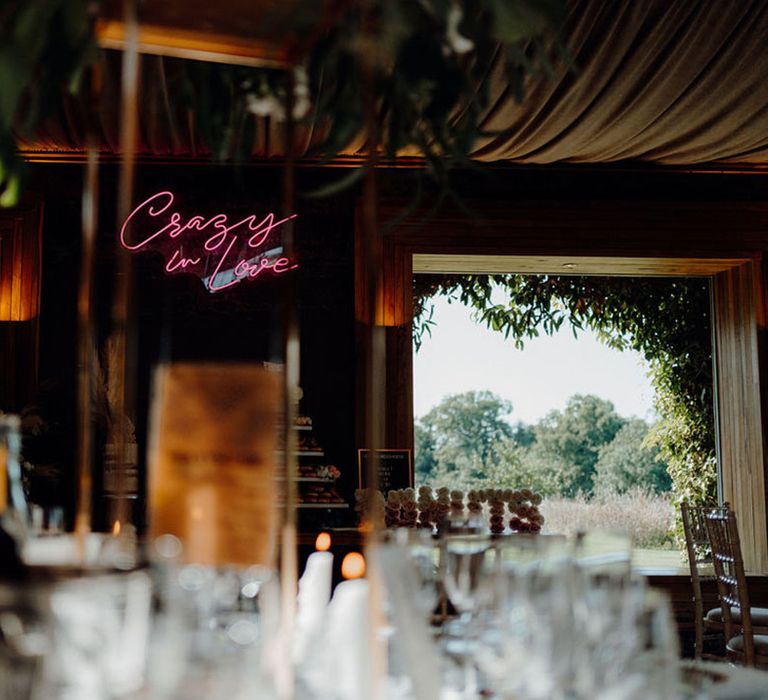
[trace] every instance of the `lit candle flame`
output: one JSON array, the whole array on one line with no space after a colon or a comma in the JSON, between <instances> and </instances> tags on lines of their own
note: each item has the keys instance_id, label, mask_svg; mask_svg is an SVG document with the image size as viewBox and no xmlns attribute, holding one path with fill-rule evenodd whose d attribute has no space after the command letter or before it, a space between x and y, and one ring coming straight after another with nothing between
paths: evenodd
<instances>
[{"instance_id":1,"label":"lit candle flame","mask_svg":"<svg viewBox=\"0 0 768 700\"><path fill-rule=\"evenodd\" d=\"M355 552L350 552L344 557L341 568L342 576L346 579L355 579L364 577L366 570L365 560L362 554Z\"/></svg>"},{"instance_id":2,"label":"lit candle flame","mask_svg":"<svg viewBox=\"0 0 768 700\"><path fill-rule=\"evenodd\" d=\"M116 520L113 525L112 532L113 536L117 536L120 534L121 530L121 525L120 520Z\"/></svg>"},{"instance_id":3,"label":"lit candle flame","mask_svg":"<svg viewBox=\"0 0 768 700\"><path fill-rule=\"evenodd\" d=\"M331 537L329 533L325 532L318 533L316 540L315 547L317 551L328 551L331 546Z\"/></svg>"}]
</instances>

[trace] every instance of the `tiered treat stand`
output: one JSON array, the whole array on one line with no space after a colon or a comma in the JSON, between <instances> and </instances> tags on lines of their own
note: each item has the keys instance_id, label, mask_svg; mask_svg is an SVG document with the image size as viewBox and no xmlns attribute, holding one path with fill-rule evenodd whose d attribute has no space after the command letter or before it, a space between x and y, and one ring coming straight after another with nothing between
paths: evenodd
<instances>
[{"instance_id":1,"label":"tiered treat stand","mask_svg":"<svg viewBox=\"0 0 768 700\"><path fill-rule=\"evenodd\" d=\"M298 473L297 480L299 492L297 506L299 513L300 532L314 532L343 524L343 512L349 509L349 504L336 492L336 482L340 474L336 467L325 462L325 451L315 438L314 429L311 419L300 415L294 428L298 433Z\"/></svg>"}]
</instances>

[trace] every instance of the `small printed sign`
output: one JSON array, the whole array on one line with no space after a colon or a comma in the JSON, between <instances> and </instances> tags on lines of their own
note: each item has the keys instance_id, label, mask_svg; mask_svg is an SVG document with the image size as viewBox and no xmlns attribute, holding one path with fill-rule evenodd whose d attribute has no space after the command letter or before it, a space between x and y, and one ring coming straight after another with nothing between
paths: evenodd
<instances>
[{"instance_id":1,"label":"small printed sign","mask_svg":"<svg viewBox=\"0 0 768 700\"><path fill-rule=\"evenodd\" d=\"M378 468L378 488L385 495L391 490L398 490L413 487L413 471L411 450L405 449L380 449L376 451L379 459ZM371 457L371 449L359 449L358 454L359 488L368 488L368 462Z\"/></svg>"}]
</instances>

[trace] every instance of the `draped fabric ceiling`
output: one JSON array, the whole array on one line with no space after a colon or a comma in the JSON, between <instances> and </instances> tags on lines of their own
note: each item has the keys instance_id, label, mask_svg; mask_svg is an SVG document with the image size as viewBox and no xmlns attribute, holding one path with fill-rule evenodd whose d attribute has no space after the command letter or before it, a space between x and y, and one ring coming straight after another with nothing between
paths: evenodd
<instances>
[{"instance_id":1,"label":"draped fabric ceiling","mask_svg":"<svg viewBox=\"0 0 768 700\"><path fill-rule=\"evenodd\" d=\"M492 135L477 142L473 155L478 160L537 164L636 161L685 166L700 164L741 164L754 167L768 166L768 0L573 0L565 33L577 70L559 69L557 77L530 83L523 104L517 104L506 83L500 61L490 66L486 78L490 85L491 100L481 126ZM140 153L149 157L196 157L207 152L180 97L180 85L174 74L179 60L146 55L143 64L143 88L140 109ZM48 125L35 140L22 143L23 153L30 159L63 156L83 151L84 135L82 111L76 103L63 104L60 119ZM118 152L119 59L107 52L100 110L100 146L106 154ZM284 154L281 125L258 117L251 151L254 159L280 158ZM323 129L317 125L300 130L299 147L305 153L322 140ZM354 157L364 155L362 138L340 155Z\"/></svg>"}]
</instances>

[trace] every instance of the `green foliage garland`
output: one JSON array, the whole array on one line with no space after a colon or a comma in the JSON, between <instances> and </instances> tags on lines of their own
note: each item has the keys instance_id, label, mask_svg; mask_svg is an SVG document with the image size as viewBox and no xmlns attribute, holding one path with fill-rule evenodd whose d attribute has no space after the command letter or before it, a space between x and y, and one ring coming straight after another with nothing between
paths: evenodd
<instances>
[{"instance_id":1,"label":"green foliage garland","mask_svg":"<svg viewBox=\"0 0 768 700\"><path fill-rule=\"evenodd\" d=\"M590 328L606 344L619 350L632 349L640 352L648 360L659 420L652 432L651 441L668 467L676 499L700 503L714 501L716 494L716 478L709 286L706 280L697 278L671 279L624 277L493 275L417 275L414 279L414 342L417 349L433 324L431 298L441 295L470 307L478 321L512 339L517 347L522 348L526 339L556 332L567 320L576 336L579 330ZM510 304L497 304L492 297L495 285L509 294Z\"/></svg>"},{"instance_id":2,"label":"green foliage garland","mask_svg":"<svg viewBox=\"0 0 768 700\"><path fill-rule=\"evenodd\" d=\"M17 138L33 137L44 122L58 113L62 96L78 94L83 72L96 56L89 2L85 0L0 0L0 189L0 206L14 206L18 201L24 174L24 163L17 153Z\"/></svg>"}]
</instances>

